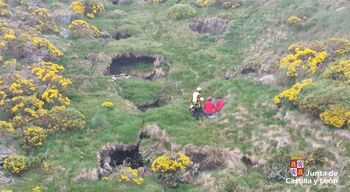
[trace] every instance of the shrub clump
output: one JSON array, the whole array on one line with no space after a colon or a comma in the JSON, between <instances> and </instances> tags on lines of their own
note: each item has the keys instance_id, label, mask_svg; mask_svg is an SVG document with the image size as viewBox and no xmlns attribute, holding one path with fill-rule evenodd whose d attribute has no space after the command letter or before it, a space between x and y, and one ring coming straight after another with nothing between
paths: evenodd
<instances>
[{"instance_id":1,"label":"shrub clump","mask_svg":"<svg viewBox=\"0 0 350 192\"><path fill-rule=\"evenodd\" d=\"M28 159L24 156L16 155L10 155L5 159L3 167L4 167L4 169L14 174L19 174L24 171L29 167Z\"/></svg>"},{"instance_id":2,"label":"shrub clump","mask_svg":"<svg viewBox=\"0 0 350 192\"><path fill-rule=\"evenodd\" d=\"M184 183L186 179L185 177L184 177L191 162L190 158L187 156L183 154L179 154L177 155L170 156L166 155L162 155L158 157L153 161L151 165L151 169L153 172L158 174L158 178L159 178L162 184L168 187L175 187L179 185L177 184Z\"/></svg>"},{"instance_id":3,"label":"shrub clump","mask_svg":"<svg viewBox=\"0 0 350 192\"><path fill-rule=\"evenodd\" d=\"M45 139L47 135L45 130L43 128L39 127L31 126L33 127L28 127L23 131L22 136L22 142L21 142L23 147L29 149L42 146Z\"/></svg>"},{"instance_id":4,"label":"shrub clump","mask_svg":"<svg viewBox=\"0 0 350 192\"><path fill-rule=\"evenodd\" d=\"M209 4L209 0L195 0L194 2L196 6L203 8L208 6Z\"/></svg>"},{"instance_id":5,"label":"shrub clump","mask_svg":"<svg viewBox=\"0 0 350 192\"><path fill-rule=\"evenodd\" d=\"M322 75L322 78L326 79L330 79L343 82L350 83L350 60L341 60L339 61L338 61L333 64L329 65Z\"/></svg>"},{"instance_id":6,"label":"shrub clump","mask_svg":"<svg viewBox=\"0 0 350 192\"><path fill-rule=\"evenodd\" d=\"M325 51L319 51L313 50L309 48L303 49L298 48L300 47L296 47L290 54L280 59L280 67L287 67L287 76L298 76L298 71L305 69L306 69L306 71L312 74L316 72L320 64L325 61L325 60L327 56L327 52Z\"/></svg>"},{"instance_id":7,"label":"shrub clump","mask_svg":"<svg viewBox=\"0 0 350 192\"><path fill-rule=\"evenodd\" d=\"M72 2L70 7L73 12L79 14L86 15L88 18L93 19L101 12L105 10L104 6L102 3L90 0L88 0L83 2L81 1L74 1Z\"/></svg>"},{"instance_id":8,"label":"shrub clump","mask_svg":"<svg viewBox=\"0 0 350 192\"><path fill-rule=\"evenodd\" d=\"M85 126L86 122L85 121L85 116L75 109L74 108L56 107L49 112L45 118L41 121L43 125L45 125L50 132L55 131L80 130L82 130Z\"/></svg>"},{"instance_id":9,"label":"shrub clump","mask_svg":"<svg viewBox=\"0 0 350 192\"><path fill-rule=\"evenodd\" d=\"M283 91L274 97L274 102L277 106L278 105L281 103L281 99L285 99L292 103L296 104L297 100L298 97L301 90L305 87L311 84L312 83L312 79L306 79L299 83L294 84L291 88L288 89Z\"/></svg>"},{"instance_id":10,"label":"shrub clump","mask_svg":"<svg viewBox=\"0 0 350 192\"><path fill-rule=\"evenodd\" d=\"M108 108L112 108L113 107L113 103L111 102L106 102L108 101L104 102L100 105L103 107Z\"/></svg>"},{"instance_id":11,"label":"shrub clump","mask_svg":"<svg viewBox=\"0 0 350 192\"><path fill-rule=\"evenodd\" d=\"M291 16L287 19L287 23L288 25L292 25L301 24L302 23L302 19L296 16Z\"/></svg>"},{"instance_id":12,"label":"shrub clump","mask_svg":"<svg viewBox=\"0 0 350 192\"><path fill-rule=\"evenodd\" d=\"M133 169L130 167L123 167L119 172L120 181L128 183L133 183L139 185L143 183L143 178L139 176L139 171L137 169Z\"/></svg>"},{"instance_id":13,"label":"shrub clump","mask_svg":"<svg viewBox=\"0 0 350 192\"><path fill-rule=\"evenodd\" d=\"M339 128L343 127L346 123L350 124L350 109L346 107L338 106L340 107L333 107L321 113L320 116L321 119L324 123L334 127Z\"/></svg>"},{"instance_id":14,"label":"shrub clump","mask_svg":"<svg viewBox=\"0 0 350 192\"><path fill-rule=\"evenodd\" d=\"M182 4L176 4L169 8L168 15L169 18L175 20L179 20L194 17L196 14L196 10L192 7L190 5Z\"/></svg>"},{"instance_id":15,"label":"shrub clump","mask_svg":"<svg viewBox=\"0 0 350 192\"><path fill-rule=\"evenodd\" d=\"M281 181L285 180L286 178L290 176L289 161L290 161L289 156L283 153L280 154L280 155L268 162L264 169L265 175L268 180Z\"/></svg>"},{"instance_id":16,"label":"shrub clump","mask_svg":"<svg viewBox=\"0 0 350 192\"><path fill-rule=\"evenodd\" d=\"M71 29L75 35L82 37L99 37L100 35L100 30L95 26L90 24L83 20L79 19L73 21L72 22L69 26L69 29Z\"/></svg>"},{"instance_id":17,"label":"shrub clump","mask_svg":"<svg viewBox=\"0 0 350 192\"><path fill-rule=\"evenodd\" d=\"M239 0L212 0L210 4L211 6L224 9L232 8L236 8L241 6Z\"/></svg>"}]
</instances>

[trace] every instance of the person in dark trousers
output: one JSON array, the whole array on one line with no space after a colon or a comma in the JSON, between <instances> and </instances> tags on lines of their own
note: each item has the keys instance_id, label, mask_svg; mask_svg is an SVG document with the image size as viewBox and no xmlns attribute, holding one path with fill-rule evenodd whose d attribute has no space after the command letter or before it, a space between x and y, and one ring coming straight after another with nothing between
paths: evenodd
<instances>
[{"instance_id":1,"label":"person in dark trousers","mask_svg":"<svg viewBox=\"0 0 350 192\"><path fill-rule=\"evenodd\" d=\"M202 114L202 108L201 104L202 100L200 93L201 92L201 88L199 87L197 87L196 92L193 93L191 101L191 105L193 110L192 115L194 117L198 120L200 115Z\"/></svg>"}]
</instances>

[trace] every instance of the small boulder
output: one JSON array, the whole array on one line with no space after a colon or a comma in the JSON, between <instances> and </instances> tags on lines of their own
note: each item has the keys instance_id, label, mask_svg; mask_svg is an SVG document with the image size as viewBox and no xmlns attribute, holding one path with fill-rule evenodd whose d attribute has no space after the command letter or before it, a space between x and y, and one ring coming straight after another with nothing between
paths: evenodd
<instances>
[{"instance_id":1,"label":"small boulder","mask_svg":"<svg viewBox=\"0 0 350 192\"><path fill-rule=\"evenodd\" d=\"M4 162L5 159L10 155L14 153L15 152L5 146L0 144L0 166L2 166Z\"/></svg>"},{"instance_id":2,"label":"small boulder","mask_svg":"<svg viewBox=\"0 0 350 192\"><path fill-rule=\"evenodd\" d=\"M268 75L266 75L259 79L260 83L264 85L268 85L273 83L275 80L275 79L274 75L270 74Z\"/></svg>"}]
</instances>

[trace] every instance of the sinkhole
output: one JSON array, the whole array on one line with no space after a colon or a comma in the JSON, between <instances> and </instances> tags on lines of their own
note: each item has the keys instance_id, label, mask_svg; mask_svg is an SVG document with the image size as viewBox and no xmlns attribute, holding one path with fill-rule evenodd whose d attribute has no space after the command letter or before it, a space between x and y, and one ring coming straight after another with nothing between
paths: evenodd
<instances>
[{"instance_id":1,"label":"sinkhole","mask_svg":"<svg viewBox=\"0 0 350 192\"><path fill-rule=\"evenodd\" d=\"M163 64L163 60L159 57L155 56L138 54L134 54L130 53L131 54L120 54L113 58L112 59L110 64L105 73L106 75L123 76L130 76L147 80L155 80L162 77L166 76L166 73L161 66Z\"/></svg>"},{"instance_id":2,"label":"sinkhole","mask_svg":"<svg viewBox=\"0 0 350 192\"><path fill-rule=\"evenodd\" d=\"M144 163L142 154L140 153L139 146L140 143L136 144L127 144L116 143L112 144L108 144L101 148L98 153L98 175L100 178L104 176L108 176L113 173L113 168L115 168L121 165L125 165L129 166L134 169L145 166L144 165Z\"/></svg>"}]
</instances>

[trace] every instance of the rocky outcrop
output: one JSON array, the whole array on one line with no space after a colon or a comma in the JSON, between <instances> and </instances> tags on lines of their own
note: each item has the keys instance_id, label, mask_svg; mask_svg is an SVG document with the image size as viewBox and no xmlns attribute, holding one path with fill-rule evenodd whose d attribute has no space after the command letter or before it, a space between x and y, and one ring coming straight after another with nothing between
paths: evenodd
<instances>
[{"instance_id":1,"label":"rocky outcrop","mask_svg":"<svg viewBox=\"0 0 350 192\"><path fill-rule=\"evenodd\" d=\"M229 21L229 20L218 18L220 17L214 17L210 18L206 18L189 24L189 27L192 31L197 32L203 34L220 34L224 33L228 25Z\"/></svg>"}]
</instances>

